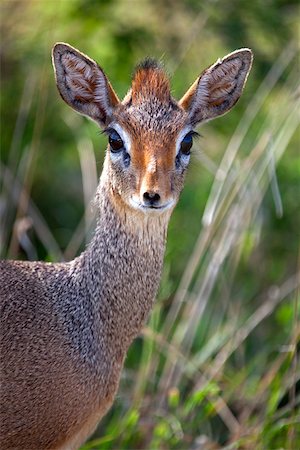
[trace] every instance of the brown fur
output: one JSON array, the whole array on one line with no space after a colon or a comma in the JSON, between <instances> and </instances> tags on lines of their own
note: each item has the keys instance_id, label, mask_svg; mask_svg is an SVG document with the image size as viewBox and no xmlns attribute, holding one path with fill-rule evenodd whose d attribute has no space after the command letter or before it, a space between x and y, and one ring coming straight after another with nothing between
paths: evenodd
<instances>
[{"instance_id":1,"label":"brown fur","mask_svg":"<svg viewBox=\"0 0 300 450\"><path fill-rule=\"evenodd\" d=\"M71 262L59 264L32 262L0 261L1 367L0 448L17 450L76 449L86 440L111 405L117 390L125 356L131 342L139 333L149 314L158 288L163 260L168 222L183 186L189 157L180 151L182 140L197 122L215 117L230 109L240 95L251 64L251 52L246 49L234 53L205 71L178 104L170 95L169 81L159 66L152 61L147 61L138 68L133 78L131 89L121 104L102 69L92 60L66 44L56 44L53 55L58 88L63 99L76 110L88 116L101 125L122 134L123 148L114 152L108 148L95 202L99 210L95 235L84 253ZM145 203L145 194L154 193L158 196L155 205Z\"/></svg>"},{"instance_id":2,"label":"brown fur","mask_svg":"<svg viewBox=\"0 0 300 450\"><path fill-rule=\"evenodd\" d=\"M152 95L158 98L161 103L165 104L169 104L171 95L170 92L170 84L168 79L162 68L154 61L151 60L147 60L137 68L133 77L132 84L132 90L131 95L132 103L136 105L142 102L147 99Z\"/></svg>"}]
</instances>

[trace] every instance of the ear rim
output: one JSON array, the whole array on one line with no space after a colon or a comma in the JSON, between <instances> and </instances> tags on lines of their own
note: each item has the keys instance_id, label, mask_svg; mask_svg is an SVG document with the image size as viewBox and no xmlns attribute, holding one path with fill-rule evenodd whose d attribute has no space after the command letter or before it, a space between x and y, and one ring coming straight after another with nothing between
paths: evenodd
<instances>
[{"instance_id":1,"label":"ear rim","mask_svg":"<svg viewBox=\"0 0 300 450\"><path fill-rule=\"evenodd\" d=\"M197 98L197 89L200 88L201 79L206 75L210 73L221 64L232 60L238 57L243 62L243 66L239 71L245 69L245 74L238 83L236 87L239 93L233 103L225 110L211 117L195 120L194 125L207 122L216 118L224 115L232 109L238 101L242 94L250 72L252 67L254 55L251 49L244 47L236 50L226 55L222 58L219 58L215 63L203 70L203 71L178 102L179 106L183 108L190 116L191 123L193 123L193 114L195 115L196 110L195 105Z\"/></svg>"},{"instance_id":2,"label":"ear rim","mask_svg":"<svg viewBox=\"0 0 300 450\"><path fill-rule=\"evenodd\" d=\"M74 110L79 113L88 117L98 123L101 127L105 126L107 119L111 114L112 110L120 103L120 101L105 73L98 63L74 47L67 43L63 42L56 42L52 49L52 63L54 71L56 85L59 93L63 100ZM106 96L107 108L105 120L101 120L100 118L94 117L80 110L75 104L70 93L69 94L70 89L65 85L63 65L60 58L67 52L68 52L85 61L87 64L100 72L106 85ZM97 105L97 101L95 101L94 105ZM60 88L64 85L64 89Z\"/></svg>"}]
</instances>

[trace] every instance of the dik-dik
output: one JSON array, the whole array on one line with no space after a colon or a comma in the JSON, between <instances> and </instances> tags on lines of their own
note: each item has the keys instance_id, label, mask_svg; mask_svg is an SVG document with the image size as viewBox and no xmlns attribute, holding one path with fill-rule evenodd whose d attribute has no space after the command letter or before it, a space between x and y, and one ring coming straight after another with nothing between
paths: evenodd
<instances>
[{"instance_id":1,"label":"dik-dik","mask_svg":"<svg viewBox=\"0 0 300 450\"><path fill-rule=\"evenodd\" d=\"M92 241L81 255L72 261L65 263L6 261L0 262L1 334L1 428L0 448L17 450L76 449L86 440L111 405L117 390L126 352L148 317L159 285L165 248L168 223L183 187L185 174L189 163L195 126L225 113L231 109L240 97L252 63L252 52L248 49L238 50L217 61L200 75L178 103L171 95L168 77L157 62L147 59L136 68L130 89L123 101L119 100L103 70L92 60L67 44L57 43L53 50L53 60L58 90L65 102L78 112L94 120L108 136L108 145L102 173L96 195L97 225Z\"/></svg>"}]
</instances>

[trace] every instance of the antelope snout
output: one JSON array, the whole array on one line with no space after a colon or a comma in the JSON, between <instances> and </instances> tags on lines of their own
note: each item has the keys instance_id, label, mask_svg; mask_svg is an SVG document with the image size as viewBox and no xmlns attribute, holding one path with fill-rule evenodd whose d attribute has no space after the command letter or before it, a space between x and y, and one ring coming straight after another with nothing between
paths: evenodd
<instances>
[{"instance_id":1,"label":"antelope snout","mask_svg":"<svg viewBox=\"0 0 300 450\"><path fill-rule=\"evenodd\" d=\"M169 179L167 175L165 176L157 171L147 171L143 179L139 189L139 199L140 207L144 210L158 210L162 211L170 208L170 206L175 202L172 198L169 185L170 183Z\"/></svg>"},{"instance_id":2,"label":"antelope snout","mask_svg":"<svg viewBox=\"0 0 300 450\"><path fill-rule=\"evenodd\" d=\"M143 204L148 207L156 207L160 206L161 200L161 195L157 192L149 190L143 193Z\"/></svg>"}]
</instances>

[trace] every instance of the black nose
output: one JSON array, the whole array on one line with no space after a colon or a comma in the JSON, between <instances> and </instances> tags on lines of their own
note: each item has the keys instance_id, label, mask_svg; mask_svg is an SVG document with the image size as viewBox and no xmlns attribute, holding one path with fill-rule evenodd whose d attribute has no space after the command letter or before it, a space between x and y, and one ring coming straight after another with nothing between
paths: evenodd
<instances>
[{"instance_id":1,"label":"black nose","mask_svg":"<svg viewBox=\"0 0 300 450\"><path fill-rule=\"evenodd\" d=\"M157 193L153 192L149 191L151 192L146 192L143 194L143 198L145 205L150 206L155 206L159 203L160 199L160 195Z\"/></svg>"}]
</instances>

